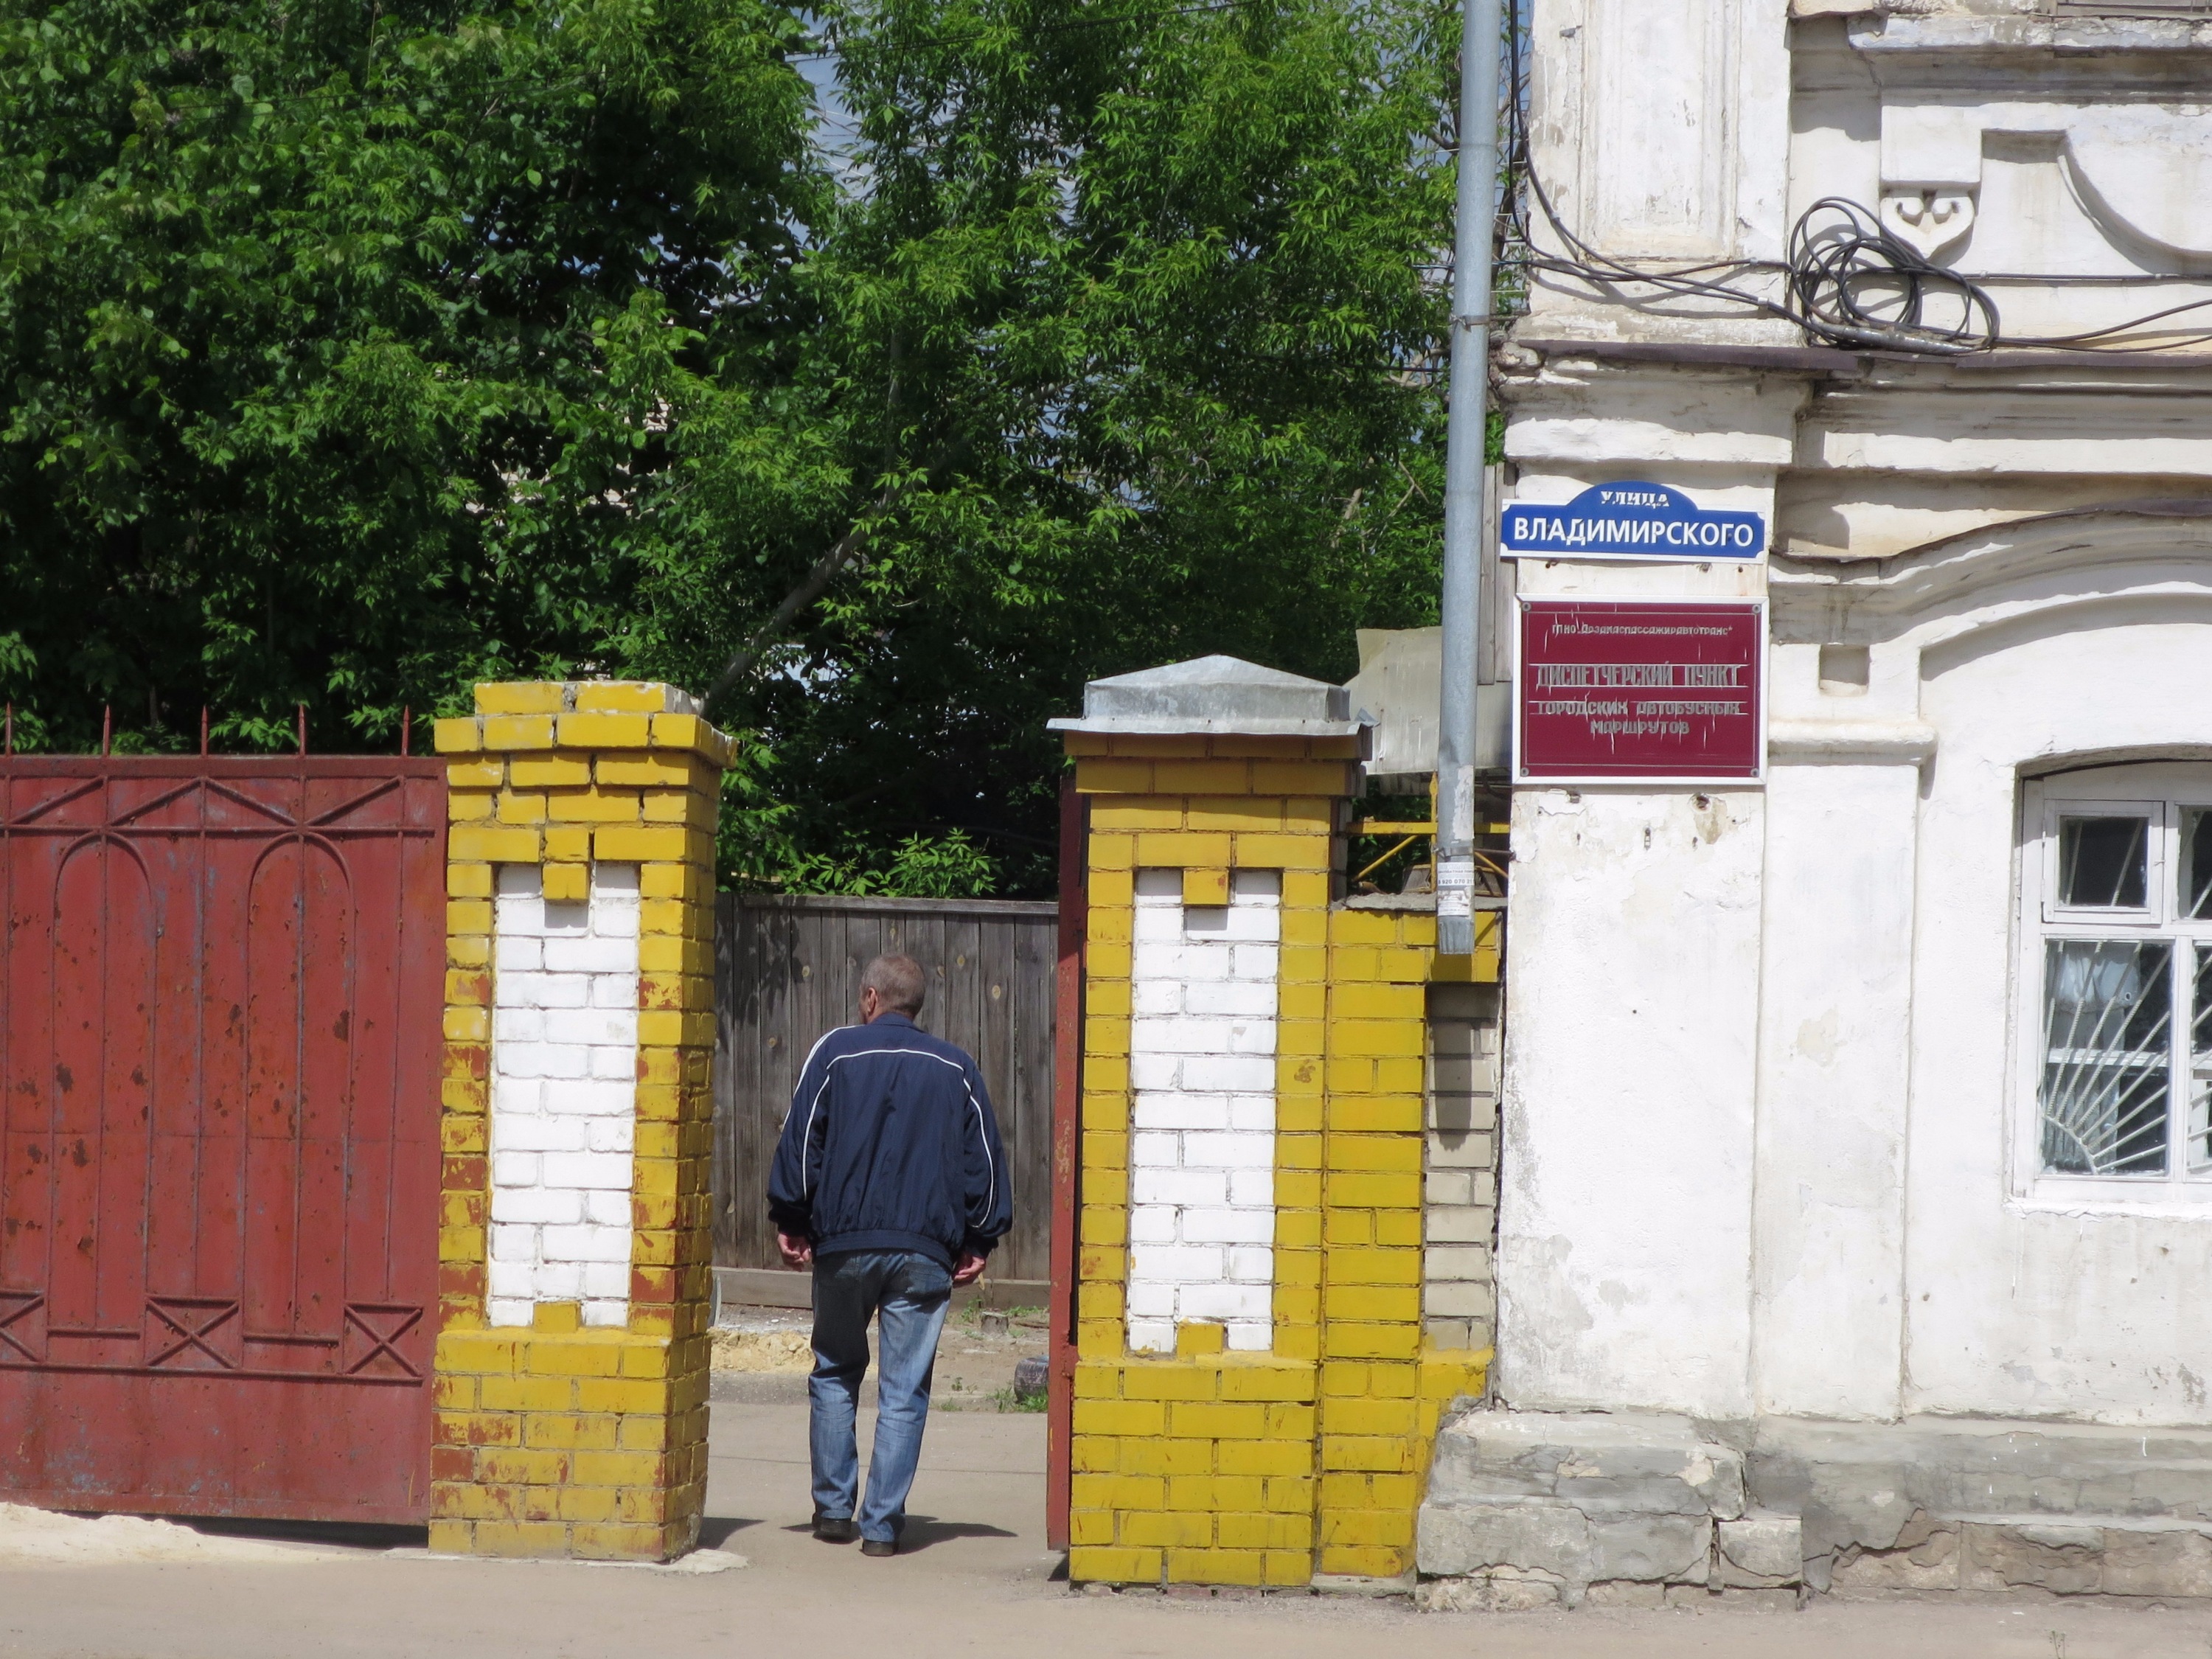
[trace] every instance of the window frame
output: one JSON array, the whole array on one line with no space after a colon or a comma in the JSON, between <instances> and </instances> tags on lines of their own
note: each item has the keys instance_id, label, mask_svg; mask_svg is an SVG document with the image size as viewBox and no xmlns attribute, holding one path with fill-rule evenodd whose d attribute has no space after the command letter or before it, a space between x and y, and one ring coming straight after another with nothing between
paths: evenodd
<instances>
[{"instance_id":1,"label":"window frame","mask_svg":"<svg viewBox=\"0 0 2212 1659\"><path fill-rule=\"evenodd\" d=\"M2192 1170L2189 1156L2194 1109L2197 952L2212 953L2212 917L2186 917L2180 887L2186 874L2181 837L2191 811L2212 811L2212 766L2184 762L2152 762L2097 767L2026 780L2021 787L2017 879L2014 1030L2013 1194L2017 1200L2061 1208L2212 1213L2212 1158ZM2047 944L2051 941L2169 942L2166 1170L2160 1174L2083 1176L2046 1171L2043 1166L2042 1087L2045 1054ZM2063 817L2142 816L2150 823L2146 854L2146 905L2139 909L2069 906L2058 902L2059 823Z\"/></svg>"}]
</instances>

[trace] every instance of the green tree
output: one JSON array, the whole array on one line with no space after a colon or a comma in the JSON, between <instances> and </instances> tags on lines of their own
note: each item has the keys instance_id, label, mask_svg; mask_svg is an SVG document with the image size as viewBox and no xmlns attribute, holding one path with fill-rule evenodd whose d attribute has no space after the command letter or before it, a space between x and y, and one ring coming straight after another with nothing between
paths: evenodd
<instances>
[{"instance_id":1,"label":"green tree","mask_svg":"<svg viewBox=\"0 0 2212 1659\"><path fill-rule=\"evenodd\" d=\"M1351 672L1352 629L1432 620L1443 425L1438 381L1452 180L1441 143L1455 13L1396 0L833 0L810 13L811 43L781 11L719 0L325 19L78 2L11 20L0 63L0 314L16 398L1 437L0 679L63 739L81 742L100 702L151 697L163 723L205 699L245 738L272 735L303 699L385 743L398 702L449 702L486 672L652 673L713 693L715 717L751 734L730 791L724 858L730 879L859 890L1038 890L1048 877L1059 759L1042 721L1073 706L1085 678L1218 649L1334 678ZM835 64L836 100L815 126L794 63Z\"/></svg>"}]
</instances>

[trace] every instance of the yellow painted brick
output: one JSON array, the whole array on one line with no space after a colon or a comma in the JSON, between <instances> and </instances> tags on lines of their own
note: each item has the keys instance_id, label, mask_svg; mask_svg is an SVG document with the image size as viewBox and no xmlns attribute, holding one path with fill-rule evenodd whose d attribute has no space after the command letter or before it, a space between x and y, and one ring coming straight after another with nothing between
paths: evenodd
<instances>
[{"instance_id":1,"label":"yellow painted brick","mask_svg":"<svg viewBox=\"0 0 2212 1659\"><path fill-rule=\"evenodd\" d=\"M1286 1063L1295 1063L1300 1057L1308 1057L1323 1053L1328 1029L1325 1021L1309 1021L1282 1018L1278 1024L1278 1048Z\"/></svg>"},{"instance_id":2,"label":"yellow painted brick","mask_svg":"<svg viewBox=\"0 0 2212 1659\"><path fill-rule=\"evenodd\" d=\"M556 714L564 708L565 689L560 682L503 682L478 684L474 689L474 708L478 714L501 715Z\"/></svg>"},{"instance_id":3,"label":"yellow painted brick","mask_svg":"<svg viewBox=\"0 0 2212 1659\"><path fill-rule=\"evenodd\" d=\"M1178 830L1184 827L1185 801L1179 796L1126 796L1093 805L1090 817L1091 832L1118 831Z\"/></svg>"},{"instance_id":4,"label":"yellow painted brick","mask_svg":"<svg viewBox=\"0 0 2212 1659\"><path fill-rule=\"evenodd\" d=\"M659 714L668 710L670 688L662 683L606 680L579 683L575 687L574 707L580 712Z\"/></svg>"},{"instance_id":5,"label":"yellow painted brick","mask_svg":"<svg viewBox=\"0 0 2212 1659\"><path fill-rule=\"evenodd\" d=\"M1324 1351L1330 1357L1409 1359L1418 1356L1420 1336L1419 1324L1411 1319L1400 1322L1364 1322L1349 1320L1333 1321L1327 1326L1323 1336Z\"/></svg>"},{"instance_id":6,"label":"yellow painted brick","mask_svg":"<svg viewBox=\"0 0 2212 1659\"><path fill-rule=\"evenodd\" d=\"M1311 1555L1304 1551L1271 1551L1263 1553L1263 1583L1269 1587L1296 1587L1311 1583Z\"/></svg>"},{"instance_id":7,"label":"yellow painted brick","mask_svg":"<svg viewBox=\"0 0 2212 1659\"><path fill-rule=\"evenodd\" d=\"M571 1550L576 1557L590 1559L629 1560L660 1560L671 1553L660 1528L650 1525L605 1524L574 1526L571 1534Z\"/></svg>"},{"instance_id":8,"label":"yellow painted brick","mask_svg":"<svg viewBox=\"0 0 2212 1659\"><path fill-rule=\"evenodd\" d=\"M1152 790L1152 766L1149 761L1112 758L1085 758L1079 760L1075 772L1079 793L1115 795L1146 795Z\"/></svg>"},{"instance_id":9,"label":"yellow painted brick","mask_svg":"<svg viewBox=\"0 0 2212 1659\"><path fill-rule=\"evenodd\" d=\"M1417 1207L1421 1204L1420 1178L1418 1173L1341 1173L1332 1171L1326 1176L1325 1200L1327 1206L1364 1208Z\"/></svg>"},{"instance_id":10,"label":"yellow painted brick","mask_svg":"<svg viewBox=\"0 0 2212 1659\"><path fill-rule=\"evenodd\" d=\"M1111 1546L1115 1534L1115 1516L1109 1511L1073 1510L1069 1516L1069 1544L1077 1549L1087 1546Z\"/></svg>"},{"instance_id":11,"label":"yellow painted brick","mask_svg":"<svg viewBox=\"0 0 2212 1659\"><path fill-rule=\"evenodd\" d=\"M1376 1285L1417 1286L1421 1278L1421 1256L1419 1249L1401 1248L1355 1248L1332 1251L1328 1264L1328 1279L1332 1287L1341 1285Z\"/></svg>"},{"instance_id":12,"label":"yellow painted brick","mask_svg":"<svg viewBox=\"0 0 2212 1659\"><path fill-rule=\"evenodd\" d=\"M1267 1477L1305 1477L1312 1474L1313 1447L1307 1443L1282 1440L1222 1441L1214 1447L1214 1468L1221 1474Z\"/></svg>"},{"instance_id":13,"label":"yellow painted brick","mask_svg":"<svg viewBox=\"0 0 2212 1659\"><path fill-rule=\"evenodd\" d=\"M1264 1558L1260 1551L1218 1547L1204 1549L1170 1549L1166 1552L1165 1577L1171 1583L1254 1587L1262 1583Z\"/></svg>"},{"instance_id":14,"label":"yellow painted brick","mask_svg":"<svg viewBox=\"0 0 2212 1659\"><path fill-rule=\"evenodd\" d=\"M1425 1151L1423 1137L1416 1133L1359 1134L1340 1133L1330 1137L1327 1158L1332 1171L1346 1173L1418 1174L1423 1167Z\"/></svg>"},{"instance_id":15,"label":"yellow painted brick","mask_svg":"<svg viewBox=\"0 0 2212 1659\"><path fill-rule=\"evenodd\" d=\"M515 1370L519 1340L515 1335L484 1331L447 1331L440 1334L435 1346L434 1366L440 1373L510 1374Z\"/></svg>"},{"instance_id":16,"label":"yellow painted brick","mask_svg":"<svg viewBox=\"0 0 2212 1659\"><path fill-rule=\"evenodd\" d=\"M457 790L499 788L507 780L509 763L503 757L454 761L447 766L447 780L450 788ZM473 729L474 721L462 722Z\"/></svg>"},{"instance_id":17,"label":"yellow painted brick","mask_svg":"<svg viewBox=\"0 0 2212 1659\"><path fill-rule=\"evenodd\" d=\"M1252 1513L1220 1513L1216 1516L1216 1535L1221 1546L1227 1547L1308 1550L1312 1547L1314 1527L1312 1516L1264 1512Z\"/></svg>"},{"instance_id":18,"label":"yellow painted brick","mask_svg":"<svg viewBox=\"0 0 2212 1659\"><path fill-rule=\"evenodd\" d=\"M1211 1543L1212 1535L1212 1515L1205 1512L1146 1511L1125 1513L1121 1517L1120 1537L1126 1546L1202 1547Z\"/></svg>"},{"instance_id":19,"label":"yellow painted brick","mask_svg":"<svg viewBox=\"0 0 2212 1659\"><path fill-rule=\"evenodd\" d=\"M603 860L635 862L659 860L676 861L698 855L711 856L708 838L696 830L671 826L599 830L594 837L596 855ZM676 932L678 928L664 927L653 931ZM648 905L666 901L646 901Z\"/></svg>"},{"instance_id":20,"label":"yellow painted brick","mask_svg":"<svg viewBox=\"0 0 2212 1659\"><path fill-rule=\"evenodd\" d=\"M1133 912L1121 909L1098 909L1091 913L1086 927L1086 940L1091 946L1095 971L1097 949L1100 946L1127 943L1133 937Z\"/></svg>"},{"instance_id":21,"label":"yellow painted brick","mask_svg":"<svg viewBox=\"0 0 2212 1659\"><path fill-rule=\"evenodd\" d=\"M1118 1316L1102 1317L1090 1315L1087 1305L1095 1294L1114 1289L1118 1300L1118 1287L1084 1286L1080 1295L1085 1309L1077 1323L1078 1350L1080 1357L1086 1358L1105 1358L1121 1356L1125 1351L1124 1330Z\"/></svg>"},{"instance_id":22,"label":"yellow painted brick","mask_svg":"<svg viewBox=\"0 0 2212 1659\"><path fill-rule=\"evenodd\" d=\"M642 791L642 817L647 823L681 823L710 833L717 822L717 801L711 796L687 791L680 792L663 789Z\"/></svg>"},{"instance_id":23,"label":"yellow painted brick","mask_svg":"<svg viewBox=\"0 0 2212 1659\"><path fill-rule=\"evenodd\" d=\"M1329 1048L1331 1055L1385 1057L1418 1057L1425 1051L1425 1027L1418 1021L1338 1019L1332 1024Z\"/></svg>"},{"instance_id":24,"label":"yellow painted brick","mask_svg":"<svg viewBox=\"0 0 2212 1659\"><path fill-rule=\"evenodd\" d=\"M1225 907L1230 902L1230 873L1226 868L1185 868L1182 873L1182 903L1187 907Z\"/></svg>"},{"instance_id":25,"label":"yellow painted brick","mask_svg":"<svg viewBox=\"0 0 2212 1659\"><path fill-rule=\"evenodd\" d=\"M1322 870L1330 868L1335 861L1337 842L1325 836L1246 833L1236 836L1233 861L1241 867L1291 870Z\"/></svg>"},{"instance_id":26,"label":"yellow painted brick","mask_svg":"<svg viewBox=\"0 0 2212 1659\"><path fill-rule=\"evenodd\" d=\"M1323 982L1328 978L1328 951L1316 945L1293 945L1286 943L1278 953L1278 979L1281 983Z\"/></svg>"},{"instance_id":27,"label":"yellow painted brick","mask_svg":"<svg viewBox=\"0 0 2212 1659\"><path fill-rule=\"evenodd\" d=\"M595 785L585 787L548 790L546 798L549 819L568 824L629 826L640 823L641 816L641 795L636 791L604 788Z\"/></svg>"},{"instance_id":28,"label":"yellow painted brick","mask_svg":"<svg viewBox=\"0 0 2212 1659\"><path fill-rule=\"evenodd\" d=\"M576 903L588 902L590 891L589 866L580 862L550 862L542 866L541 889L543 899L552 903Z\"/></svg>"},{"instance_id":29,"label":"yellow painted brick","mask_svg":"<svg viewBox=\"0 0 2212 1659\"><path fill-rule=\"evenodd\" d=\"M1332 1511L1324 1510L1321 1517L1321 1532L1324 1549L1337 1547L1377 1547L1403 1548L1413 1542L1414 1515L1411 1512L1376 1510Z\"/></svg>"},{"instance_id":30,"label":"yellow painted brick","mask_svg":"<svg viewBox=\"0 0 2212 1659\"><path fill-rule=\"evenodd\" d=\"M1332 1436L1393 1436L1409 1437L1415 1432L1418 1414L1415 1402L1409 1399L1328 1399L1322 1407L1322 1423L1324 1442Z\"/></svg>"},{"instance_id":31,"label":"yellow painted brick","mask_svg":"<svg viewBox=\"0 0 2212 1659\"><path fill-rule=\"evenodd\" d=\"M1228 1365L1219 1369L1218 1397L1226 1401L1310 1401L1316 1397L1316 1376L1313 1367L1302 1365Z\"/></svg>"},{"instance_id":32,"label":"yellow painted brick","mask_svg":"<svg viewBox=\"0 0 2212 1659\"><path fill-rule=\"evenodd\" d=\"M1279 1476L1268 1479L1266 1497L1266 1507L1270 1512L1311 1515L1315 1506L1316 1484L1311 1478L1304 1476ZM1312 1448L1309 1446L1304 1449L1310 1456Z\"/></svg>"},{"instance_id":33,"label":"yellow painted brick","mask_svg":"<svg viewBox=\"0 0 2212 1659\"><path fill-rule=\"evenodd\" d=\"M535 863L540 856L540 838L536 830L473 823L454 827L448 835L448 859L457 863Z\"/></svg>"},{"instance_id":34,"label":"yellow painted brick","mask_svg":"<svg viewBox=\"0 0 2212 1659\"><path fill-rule=\"evenodd\" d=\"M438 754L473 753L483 747L481 722L477 719L463 717L437 720L434 726L434 748Z\"/></svg>"},{"instance_id":35,"label":"yellow painted brick","mask_svg":"<svg viewBox=\"0 0 2212 1659\"><path fill-rule=\"evenodd\" d=\"M1419 986L1382 983L1340 984L1334 988L1331 1012L1338 1019L1377 1019L1405 1021L1419 1026L1425 1018L1424 993Z\"/></svg>"},{"instance_id":36,"label":"yellow painted brick","mask_svg":"<svg viewBox=\"0 0 2212 1659\"><path fill-rule=\"evenodd\" d=\"M570 1479L571 1455L563 1451L504 1448L485 1448L478 1451L477 1461L477 1480L485 1484L558 1485Z\"/></svg>"},{"instance_id":37,"label":"yellow painted brick","mask_svg":"<svg viewBox=\"0 0 2212 1659\"><path fill-rule=\"evenodd\" d=\"M1318 1134L1291 1134L1278 1131L1277 1159L1279 1170L1316 1169L1321 1166L1324 1147L1322 1137Z\"/></svg>"},{"instance_id":38,"label":"yellow painted brick","mask_svg":"<svg viewBox=\"0 0 2212 1659\"><path fill-rule=\"evenodd\" d=\"M447 801L449 822L456 823L489 821L494 817L499 797L491 790L450 790Z\"/></svg>"},{"instance_id":39,"label":"yellow painted brick","mask_svg":"<svg viewBox=\"0 0 2212 1659\"><path fill-rule=\"evenodd\" d=\"M517 789L537 789L578 787L588 786L592 776L590 756L554 751L517 755L509 763L509 782Z\"/></svg>"},{"instance_id":40,"label":"yellow painted brick","mask_svg":"<svg viewBox=\"0 0 2212 1659\"><path fill-rule=\"evenodd\" d=\"M546 817L544 795L537 792L502 791L498 797L496 819L503 824L537 827L542 825Z\"/></svg>"},{"instance_id":41,"label":"yellow painted brick","mask_svg":"<svg viewBox=\"0 0 2212 1659\"><path fill-rule=\"evenodd\" d=\"M528 1446L570 1450L586 1449L613 1449L617 1444L621 1419L614 1415L561 1413L528 1415L523 1420L524 1443Z\"/></svg>"},{"instance_id":42,"label":"yellow painted brick","mask_svg":"<svg viewBox=\"0 0 2212 1659\"><path fill-rule=\"evenodd\" d=\"M517 716L486 716L482 720L483 745L486 750L505 751L551 749L554 745L554 718L541 714Z\"/></svg>"},{"instance_id":43,"label":"yellow painted brick","mask_svg":"<svg viewBox=\"0 0 2212 1659\"><path fill-rule=\"evenodd\" d=\"M1375 1088L1377 1092L1395 1094L1419 1094L1425 1087L1425 1060L1416 1055L1409 1057L1377 1059L1374 1063Z\"/></svg>"},{"instance_id":44,"label":"yellow painted brick","mask_svg":"<svg viewBox=\"0 0 2212 1659\"><path fill-rule=\"evenodd\" d=\"M1096 1131L1086 1131L1083 1136L1083 1166L1085 1170L1120 1170L1127 1168L1128 1136L1126 1133Z\"/></svg>"},{"instance_id":45,"label":"yellow painted brick","mask_svg":"<svg viewBox=\"0 0 2212 1659\"><path fill-rule=\"evenodd\" d=\"M1163 1553L1158 1549L1077 1547L1069 1551L1069 1577L1075 1583L1157 1583L1163 1570Z\"/></svg>"},{"instance_id":46,"label":"yellow painted brick","mask_svg":"<svg viewBox=\"0 0 2212 1659\"><path fill-rule=\"evenodd\" d=\"M1121 1440L1114 1437L1079 1437L1073 1439L1071 1454L1071 1469L1076 1473L1113 1473L1117 1467Z\"/></svg>"},{"instance_id":47,"label":"yellow painted brick","mask_svg":"<svg viewBox=\"0 0 2212 1659\"><path fill-rule=\"evenodd\" d=\"M650 714L636 713L575 712L562 714L559 720L559 736L562 747L583 749L645 749L651 744L653 729Z\"/></svg>"},{"instance_id":48,"label":"yellow painted brick","mask_svg":"<svg viewBox=\"0 0 2212 1659\"><path fill-rule=\"evenodd\" d=\"M1124 1371L1121 1381L1122 1397L1133 1400L1188 1401L1212 1400L1216 1397L1218 1367L1170 1364L1133 1364Z\"/></svg>"},{"instance_id":49,"label":"yellow painted brick","mask_svg":"<svg viewBox=\"0 0 2212 1659\"><path fill-rule=\"evenodd\" d=\"M1168 1482L1160 1477L1118 1474L1073 1475L1071 1481L1071 1502L1075 1507L1122 1510L1164 1509Z\"/></svg>"},{"instance_id":50,"label":"yellow painted brick","mask_svg":"<svg viewBox=\"0 0 2212 1659\"><path fill-rule=\"evenodd\" d=\"M1120 1442L1119 1468L1123 1473L1161 1476L1205 1474L1213 1472L1218 1452L1227 1445L1244 1443L1218 1443L1203 1439L1130 1438Z\"/></svg>"},{"instance_id":51,"label":"yellow painted brick","mask_svg":"<svg viewBox=\"0 0 2212 1659\"><path fill-rule=\"evenodd\" d=\"M1251 763L1252 787L1255 792L1304 798L1343 796L1357 793L1352 786L1352 768L1340 762L1259 760Z\"/></svg>"},{"instance_id":52,"label":"yellow painted brick","mask_svg":"<svg viewBox=\"0 0 2212 1659\"><path fill-rule=\"evenodd\" d=\"M1418 1137L1423 1129L1423 1104L1419 1096L1390 1097L1341 1097L1330 1100L1328 1122L1336 1131L1355 1133L1390 1133Z\"/></svg>"},{"instance_id":53,"label":"yellow painted brick","mask_svg":"<svg viewBox=\"0 0 2212 1659\"><path fill-rule=\"evenodd\" d=\"M1073 1405L1073 1431L1078 1434L1158 1435L1165 1431L1167 1407L1157 1402L1145 1401L1076 1400ZM1182 1406L1179 1410L1196 1409Z\"/></svg>"},{"instance_id":54,"label":"yellow painted brick","mask_svg":"<svg viewBox=\"0 0 2212 1659\"><path fill-rule=\"evenodd\" d=\"M583 1451L574 1456L574 1479L581 1485L653 1486L665 1482L668 1472L665 1457L647 1453Z\"/></svg>"},{"instance_id":55,"label":"yellow painted brick","mask_svg":"<svg viewBox=\"0 0 2212 1659\"><path fill-rule=\"evenodd\" d=\"M1255 1403L1211 1403L1197 1401L1175 1403L1168 1407L1168 1430L1176 1436L1220 1438L1262 1438L1269 1432L1266 1407Z\"/></svg>"},{"instance_id":56,"label":"yellow painted brick","mask_svg":"<svg viewBox=\"0 0 2212 1659\"><path fill-rule=\"evenodd\" d=\"M1228 866L1232 863L1232 838L1226 835L1209 835L1162 831L1140 833L1136 837L1136 864L1140 867Z\"/></svg>"},{"instance_id":57,"label":"yellow painted brick","mask_svg":"<svg viewBox=\"0 0 2212 1659\"><path fill-rule=\"evenodd\" d=\"M1127 1054L1129 1050L1133 1024L1127 1013L1111 1015L1100 1014L1087 1018L1085 1024L1085 1052L1086 1055L1111 1055Z\"/></svg>"},{"instance_id":58,"label":"yellow painted brick","mask_svg":"<svg viewBox=\"0 0 2212 1659\"><path fill-rule=\"evenodd\" d=\"M1237 833L1278 833L1284 829L1283 803L1266 796L1237 795L1212 797L1198 796L1188 799L1184 827L1195 831L1218 831Z\"/></svg>"},{"instance_id":59,"label":"yellow painted brick","mask_svg":"<svg viewBox=\"0 0 2212 1659\"><path fill-rule=\"evenodd\" d=\"M1321 1204L1322 1194L1322 1178L1316 1170L1278 1170L1275 1180L1275 1195L1279 1209L1314 1208Z\"/></svg>"},{"instance_id":60,"label":"yellow painted brick","mask_svg":"<svg viewBox=\"0 0 2212 1659\"><path fill-rule=\"evenodd\" d=\"M633 1413L665 1413L669 1407L671 1389L665 1382L626 1379L581 1379L574 1386L577 1408L587 1412Z\"/></svg>"},{"instance_id":61,"label":"yellow painted brick","mask_svg":"<svg viewBox=\"0 0 2212 1659\"><path fill-rule=\"evenodd\" d=\"M481 1007L448 1007L444 1011L443 1030L447 1041L457 1042L484 1042L489 1038L489 1009Z\"/></svg>"},{"instance_id":62,"label":"yellow painted brick","mask_svg":"<svg viewBox=\"0 0 2212 1659\"><path fill-rule=\"evenodd\" d=\"M1265 1482L1261 1477L1250 1475L1178 1475L1167 1480L1166 1508L1179 1510L1203 1510L1215 1512L1259 1508L1265 1501Z\"/></svg>"}]
</instances>

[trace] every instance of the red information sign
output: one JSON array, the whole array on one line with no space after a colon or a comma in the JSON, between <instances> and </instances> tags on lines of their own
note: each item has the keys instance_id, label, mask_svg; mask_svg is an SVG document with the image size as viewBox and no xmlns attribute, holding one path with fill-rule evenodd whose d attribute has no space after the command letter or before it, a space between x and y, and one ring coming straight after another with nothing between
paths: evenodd
<instances>
[{"instance_id":1,"label":"red information sign","mask_svg":"<svg viewBox=\"0 0 2212 1659\"><path fill-rule=\"evenodd\" d=\"M1525 781L1659 781L1688 782L1757 780L1763 770L1764 608L1755 603L1525 599L1522 602L1516 776Z\"/></svg>"}]
</instances>

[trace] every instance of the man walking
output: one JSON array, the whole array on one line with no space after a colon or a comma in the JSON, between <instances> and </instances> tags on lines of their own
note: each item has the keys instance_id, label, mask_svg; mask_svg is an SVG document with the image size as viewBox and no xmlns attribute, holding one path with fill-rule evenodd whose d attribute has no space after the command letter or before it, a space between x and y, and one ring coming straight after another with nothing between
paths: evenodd
<instances>
[{"instance_id":1,"label":"man walking","mask_svg":"<svg viewBox=\"0 0 2212 1659\"><path fill-rule=\"evenodd\" d=\"M890 954L873 958L862 972L858 1025L835 1029L817 1042L804 1067L769 1175L769 1212L787 1265L812 1267L815 1363L809 1383L815 1536L842 1544L855 1536L857 1394L870 1362L866 1330L872 1315L879 1321L878 1411L865 1504L859 1506L857 1530L866 1556L895 1555L926 1424L935 1352L953 1287L979 1277L990 1250L1012 1226L1011 1190L1001 1139L980 1071L967 1053L918 1029L927 981L911 957Z\"/></svg>"}]
</instances>

